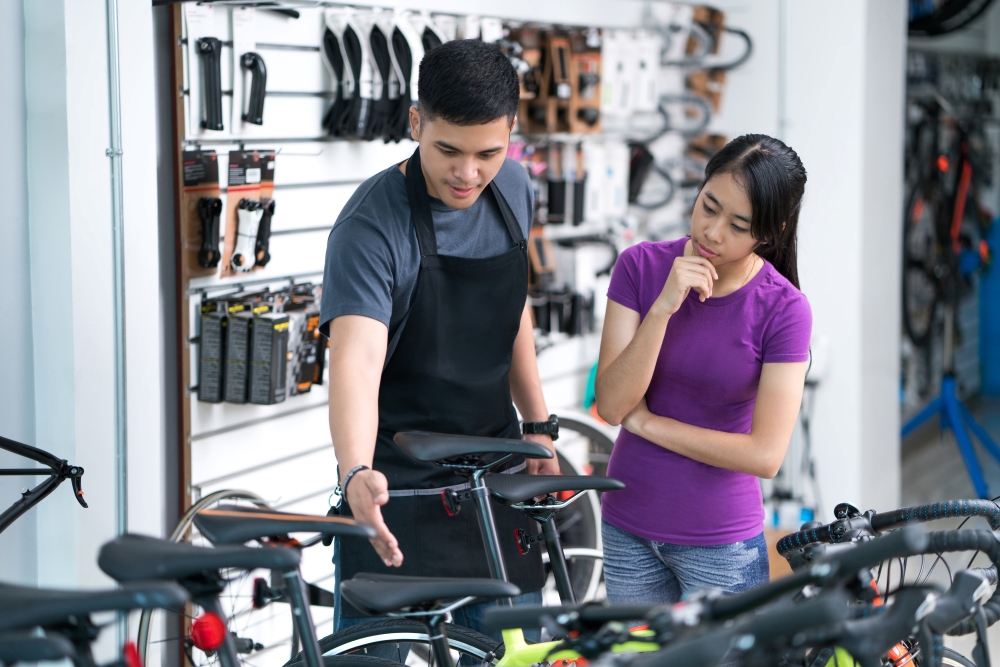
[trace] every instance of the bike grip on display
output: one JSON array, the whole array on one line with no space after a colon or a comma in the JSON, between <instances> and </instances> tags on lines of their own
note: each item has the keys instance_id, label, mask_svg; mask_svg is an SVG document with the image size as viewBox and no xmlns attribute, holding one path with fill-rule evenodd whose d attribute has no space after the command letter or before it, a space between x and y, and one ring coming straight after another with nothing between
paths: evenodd
<instances>
[{"instance_id":1,"label":"bike grip on display","mask_svg":"<svg viewBox=\"0 0 1000 667\"><path fill-rule=\"evenodd\" d=\"M543 619L550 618L561 625L577 621L587 624L599 625L614 621L632 621L644 619L647 615L656 610L661 609L663 605L644 605L610 606L595 604L552 606L536 605L521 605L511 608L494 607L487 610L484 617L484 626L491 631L499 631L517 628L542 628L545 624ZM564 617L565 623L559 617Z\"/></svg>"},{"instance_id":2,"label":"bike grip on display","mask_svg":"<svg viewBox=\"0 0 1000 667\"><path fill-rule=\"evenodd\" d=\"M927 552L931 537L920 526L909 526L877 538L858 543L852 548L822 558L817 563L837 564L842 574L852 574L861 570L871 568L886 560L907 557Z\"/></svg>"},{"instance_id":3,"label":"bike grip on display","mask_svg":"<svg viewBox=\"0 0 1000 667\"><path fill-rule=\"evenodd\" d=\"M263 112L266 89L267 70L263 59L257 52L246 52L241 58L241 67L251 73L251 84L248 104L246 112L242 114L243 121L261 126L263 122Z\"/></svg>"},{"instance_id":4,"label":"bike grip on display","mask_svg":"<svg viewBox=\"0 0 1000 667\"><path fill-rule=\"evenodd\" d=\"M707 665L715 665L726 655L734 641L740 635L732 629L719 629L691 638L684 638L672 643L661 651L639 654L629 665L629 667L703 667Z\"/></svg>"},{"instance_id":5,"label":"bike grip on display","mask_svg":"<svg viewBox=\"0 0 1000 667\"><path fill-rule=\"evenodd\" d=\"M898 527L910 523L924 522L945 518L981 516L986 519L994 530L1000 529L1000 507L994 501L977 499L960 499L900 509L890 512L874 514L871 519L871 526L877 532Z\"/></svg>"},{"instance_id":6,"label":"bike grip on display","mask_svg":"<svg viewBox=\"0 0 1000 667\"><path fill-rule=\"evenodd\" d=\"M210 130L223 130L221 63L222 41L214 37L205 37L198 40L198 49L202 62L203 90L204 117L201 123L202 128Z\"/></svg>"}]
</instances>

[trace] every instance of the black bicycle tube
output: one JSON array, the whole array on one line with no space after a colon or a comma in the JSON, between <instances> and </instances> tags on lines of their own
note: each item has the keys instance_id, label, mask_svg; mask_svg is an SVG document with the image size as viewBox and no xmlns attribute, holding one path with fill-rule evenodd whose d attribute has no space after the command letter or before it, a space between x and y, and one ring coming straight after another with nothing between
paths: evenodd
<instances>
[{"instance_id":1,"label":"black bicycle tube","mask_svg":"<svg viewBox=\"0 0 1000 667\"><path fill-rule=\"evenodd\" d=\"M34 488L30 490L0 515L0 534L17 519L54 491L60 485L64 478L54 474Z\"/></svg>"},{"instance_id":2,"label":"black bicycle tube","mask_svg":"<svg viewBox=\"0 0 1000 667\"><path fill-rule=\"evenodd\" d=\"M506 581L510 581L499 545L499 537L490 501L490 494L483 477L473 480L474 485L471 491L476 510L476 515L487 554L491 578ZM510 598L501 598L498 603L504 606L512 605Z\"/></svg>"},{"instance_id":3,"label":"black bicycle tube","mask_svg":"<svg viewBox=\"0 0 1000 667\"><path fill-rule=\"evenodd\" d=\"M263 113L266 89L267 70L263 59L257 52L246 52L241 59L241 67L251 73L251 84L247 109L246 113L242 114L242 119L246 122L262 126L263 120Z\"/></svg>"},{"instance_id":4,"label":"black bicycle tube","mask_svg":"<svg viewBox=\"0 0 1000 667\"><path fill-rule=\"evenodd\" d=\"M549 519L541 523L542 531L552 570L553 575L560 598L562 604L573 604L577 601L571 583L567 565L559 533L555 526L554 517L550 517Z\"/></svg>"},{"instance_id":5,"label":"black bicycle tube","mask_svg":"<svg viewBox=\"0 0 1000 667\"><path fill-rule=\"evenodd\" d=\"M304 584L299 571L295 569L283 573L284 581L292 610L293 620L298 631L306 667L323 667L324 663L319 647L316 633L307 599Z\"/></svg>"},{"instance_id":6,"label":"black bicycle tube","mask_svg":"<svg viewBox=\"0 0 1000 667\"><path fill-rule=\"evenodd\" d=\"M239 660L234 638L234 634L227 631L224 634L223 644L216 650L222 667L242 667ZM205 610L218 616L228 628L229 626L229 620L219 600L217 595L206 595L191 599Z\"/></svg>"},{"instance_id":7,"label":"black bicycle tube","mask_svg":"<svg viewBox=\"0 0 1000 667\"><path fill-rule=\"evenodd\" d=\"M221 62L222 41L213 37L205 37L198 40L198 48L202 63L203 87L202 93L203 97L204 117L201 123L201 128L219 131L223 129Z\"/></svg>"},{"instance_id":8,"label":"black bicycle tube","mask_svg":"<svg viewBox=\"0 0 1000 667\"><path fill-rule=\"evenodd\" d=\"M28 445L0 436L0 448L20 456L30 459L54 469L57 472L66 461L58 458L48 452L32 446Z\"/></svg>"}]
</instances>

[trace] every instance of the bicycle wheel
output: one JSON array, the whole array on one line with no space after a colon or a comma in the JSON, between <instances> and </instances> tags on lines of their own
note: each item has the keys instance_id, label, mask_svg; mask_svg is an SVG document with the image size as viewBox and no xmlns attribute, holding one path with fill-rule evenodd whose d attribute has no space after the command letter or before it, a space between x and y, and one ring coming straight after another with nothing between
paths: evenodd
<instances>
[{"instance_id":1,"label":"bicycle wheel","mask_svg":"<svg viewBox=\"0 0 1000 667\"><path fill-rule=\"evenodd\" d=\"M234 637L241 662L258 667L278 667L299 652L289 605L276 601L260 609L253 608L254 581L258 577L263 577L268 583L272 582L271 572L233 570L221 572L228 583L220 596L220 604L229 618L229 628ZM264 500L252 492L236 490L222 490L207 496L191 506L178 523L169 539L176 542L186 542L200 546L212 547L211 543L201 535L192 520L197 512L224 504L270 508ZM165 646L166 650L178 649L194 667L211 667L218 664L218 656L213 652L203 652L196 648L190 638L191 621L204 611L196 605L192 605L180 616L163 612L169 627L164 638L154 641ZM146 662L151 643L152 612L145 610L140 618L137 642L142 658Z\"/></svg>"},{"instance_id":2,"label":"bicycle wheel","mask_svg":"<svg viewBox=\"0 0 1000 667\"><path fill-rule=\"evenodd\" d=\"M949 648L945 648L943 654L941 664L945 667L976 667L975 663L959 653Z\"/></svg>"},{"instance_id":3,"label":"bicycle wheel","mask_svg":"<svg viewBox=\"0 0 1000 667\"><path fill-rule=\"evenodd\" d=\"M359 655L371 656L403 663L413 667L432 667L434 663L431 651L431 646L426 629L417 622L403 619L386 619L352 626L319 640L323 656ZM454 664L458 667L471 667L475 665L495 665L504 654L504 645L482 634L461 626L447 624L446 630Z\"/></svg>"},{"instance_id":4,"label":"bicycle wheel","mask_svg":"<svg viewBox=\"0 0 1000 667\"><path fill-rule=\"evenodd\" d=\"M935 273L938 256L937 229L937 220L940 204L937 191L918 184L909 197L904 221L902 294L903 306L903 320L905 331L916 347L924 347L929 343L939 298L939 288Z\"/></svg>"},{"instance_id":5,"label":"bicycle wheel","mask_svg":"<svg viewBox=\"0 0 1000 667\"><path fill-rule=\"evenodd\" d=\"M594 600L598 597L603 573L599 494L592 491L555 517L567 560L571 583L578 602ZM568 475L585 474L605 476L610 455L614 445L614 429L582 413L563 413L559 414L560 428L560 439L556 442L561 472ZM548 581L546 590L554 591L545 597L556 602L554 582Z\"/></svg>"}]
</instances>

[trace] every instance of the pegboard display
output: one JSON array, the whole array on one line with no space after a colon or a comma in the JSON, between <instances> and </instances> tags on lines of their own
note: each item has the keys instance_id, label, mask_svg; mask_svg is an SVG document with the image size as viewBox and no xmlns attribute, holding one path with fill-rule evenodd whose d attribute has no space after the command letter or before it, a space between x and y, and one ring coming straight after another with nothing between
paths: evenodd
<instances>
[{"instance_id":1,"label":"pegboard display","mask_svg":"<svg viewBox=\"0 0 1000 667\"><path fill-rule=\"evenodd\" d=\"M686 233L690 203L706 160L726 139L706 134L711 115L723 101L725 73L748 56L751 44L716 11L659 2L646 26L629 29L535 23L532 16L454 15L403 8L389 9L332 5L261 8L189 2L174 6L172 84L177 92L174 116L177 182L181 416L180 475L183 506L214 491L233 488L251 490L279 509L324 514L336 484L336 462L327 423L326 345L315 329L327 238L342 208L362 181L410 156L415 147L401 123L419 87L416 67L424 51L453 38L477 38L500 44L521 75L522 99L509 155L527 168L535 190L536 212L530 241L531 289L540 371L549 408L579 408L597 355L607 281L619 250L639 240L677 237ZM320 585L333 576L328 551L304 551L305 578ZM315 608L316 623L328 627L330 609ZM608 24L615 24L614 7L606 7Z\"/></svg>"}]
</instances>

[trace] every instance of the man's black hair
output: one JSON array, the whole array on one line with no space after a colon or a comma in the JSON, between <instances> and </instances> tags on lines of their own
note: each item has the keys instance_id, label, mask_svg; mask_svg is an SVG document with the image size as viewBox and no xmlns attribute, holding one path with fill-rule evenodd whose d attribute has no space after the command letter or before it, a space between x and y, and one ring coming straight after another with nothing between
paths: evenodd
<instances>
[{"instance_id":1,"label":"man's black hair","mask_svg":"<svg viewBox=\"0 0 1000 667\"><path fill-rule=\"evenodd\" d=\"M503 117L512 123L517 113L519 98L519 82L515 69L498 46L471 39L449 41L427 52L420 64L418 89L420 114L424 119L433 120L438 117L457 125L477 125L491 123Z\"/></svg>"}]
</instances>

